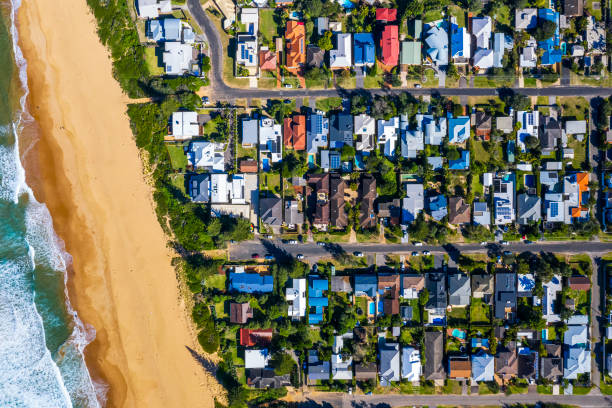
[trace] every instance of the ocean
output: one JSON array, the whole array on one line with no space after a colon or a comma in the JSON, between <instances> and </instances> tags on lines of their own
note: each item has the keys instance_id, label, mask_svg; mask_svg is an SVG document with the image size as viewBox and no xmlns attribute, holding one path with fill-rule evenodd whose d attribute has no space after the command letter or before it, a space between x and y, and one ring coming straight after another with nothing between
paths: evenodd
<instances>
[{"instance_id":1,"label":"ocean","mask_svg":"<svg viewBox=\"0 0 612 408\"><path fill-rule=\"evenodd\" d=\"M25 172L20 153L20 133L33 119L27 112L27 65L17 44L18 35L14 19L20 0L0 0L0 407L98 407L104 404L105 386L93 381L84 360L83 353L84 347L96 337L94 328L85 326L70 305L66 288L67 270L71 260L53 229L51 215L44 204L37 202L25 179Z\"/></svg>"}]
</instances>

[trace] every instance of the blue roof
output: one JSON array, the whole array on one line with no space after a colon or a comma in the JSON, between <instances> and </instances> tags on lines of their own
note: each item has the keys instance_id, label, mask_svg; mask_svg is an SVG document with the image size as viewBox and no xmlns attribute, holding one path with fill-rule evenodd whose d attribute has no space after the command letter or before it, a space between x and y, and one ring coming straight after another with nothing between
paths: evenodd
<instances>
[{"instance_id":1,"label":"blue roof","mask_svg":"<svg viewBox=\"0 0 612 408\"><path fill-rule=\"evenodd\" d=\"M463 39L464 33L467 29L464 27L460 27L456 24L451 24L451 52L453 57L464 57L463 43Z\"/></svg>"},{"instance_id":2,"label":"blue roof","mask_svg":"<svg viewBox=\"0 0 612 408\"><path fill-rule=\"evenodd\" d=\"M467 116L459 116L456 118L450 117L448 121L449 127L449 142L453 143L454 142L458 143L462 143L470 137L470 118ZM462 128L455 132L455 127L459 127Z\"/></svg>"},{"instance_id":3,"label":"blue roof","mask_svg":"<svg viewBox=\"0 0 612 408\"><path fill-rule=\"evenodd\" d=\"M373 35L370 33L357 33L353 35L354 41L354 64L371 64L375 63L375 45Z\"/></svg>"},{"instance_id":4,"label":"blue roof","mask_svg":"<svg viewBox=\"0 0 612 408\"><path fill-rule=\"evenodd\" d=\"M273 277L270 275L265 275L263 276L256 273L229 273L229 287L230 291L236 291L244 293L269 293L273 291Z\"/></svg>"},{"instance_id":5,"label":"blue roof","mask_svg":"<svg viewBox=\"0 0 612 408\"><path fill-rule=\"evenodd\" d=\"M323 321L323 317L322 313L316 313L312 314L309 314L308 316L308 320L309 324L318 324L322 322Z\"/></svg>"},{"instance_id":6,"label":"blue roof","mask_svg":"<svg viewBox=\"0 0 612 408\"><path fill-rule=\"evenodd\" d=\"M563 51L560 49L553 49L550 51L545 51L542 56L541 59L541 65L551 65L559 63L561 63L563 55Z\"/></svg>"},{"instance_id":7,"label":"blue roof","mask_svg":"<svg viewBox=\"0 0 612 408\"><path fill-rule=\"evenodd\" d=\"M310 297L308 301L309 306L312 307L327 307L328 305L328 298L326 297Z\"/></svg>"},{"instance_id":8,"label":"blue roof","mask_svg":"<svg viewBox=\"0 0 612 408\"><path fill-rule=\"evenodd\" d=\"M459 159L455 160L449 160L449 169L454 170L466 170L469 168L469 164L470 160L469 151L465 150L461 151L461 156Z\"/></svg>"},{"instance_id":9,"label":"blue roof","mask_svg":"<svg viewBox=\"0 0 612 408\"><path fill-rule=\"evenodd\" d=\"M554 36L544 41L538 42L538 47L546 50L551 51L555 47L559 47L560 43L559 28L559 13L554 11L551 9L538 9L538 18L542 20L546 20L551 21L555 23L557 27Z\"/></svg>"},{"instance_id":10,"label":"blue roof","mask_svg":"<svg viewBox=\"0 0 612 408\"><path fill-rule=\"evenodd\" d=\"M362 295L364 294L370 297L375 297L377 289L377 275L355 275L355 295Z\"/></svg>"},{"instance_id":11,"label":"blue roof","mask_svg":"<svg viewBox=\"0 0 612 408\"><path fill-rule=\"evenodd\" d=\"M321 297L323 296L323 291L327 291L328 289L328 280L326 279L312 279L310 280L309 291L309 296L310 298Z\"/></svg>"},{"instance_id":12,"label":"blue roof","mask_svg":"<svg viewBox=\"0 0 612 408\"><path fill-rule=\"evenodd\" d=\"M164 39L167 41L181 41L181 20L174 18L166 18L162 20L164 29Z\"/></svg>"}]
</instances>

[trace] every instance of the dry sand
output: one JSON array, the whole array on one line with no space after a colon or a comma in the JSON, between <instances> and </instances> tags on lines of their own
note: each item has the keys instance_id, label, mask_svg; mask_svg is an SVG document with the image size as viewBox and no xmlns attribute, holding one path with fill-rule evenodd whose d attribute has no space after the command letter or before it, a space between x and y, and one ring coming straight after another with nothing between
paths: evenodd
<instances>
[{"instance_id":1,"label":"dry sand","mask_svg":"<svg viewBox=\"0 0 612 408\"><path fill-rule=\"evenodd\" d=\"M23 2L19 14L20 44L27 60L30 92L29 106L38 124L28 130L41 136L25 155L29 180L39 200L47 204L53 217L55 228L74 260L69 279L69 295L81 319L95 327L98 336L86 349L86 360L94 376L108 384L108 407L212 407L214 398L223 392L215 379L199 364L186 347L198 350L181 297L164 235L154 214L150 189L144 181L141 164L125 112L127 99L112 76L112 67L106 49L101 45L95 32L95 22L84 0L32 0Z\"/></svg>"}]
</instances>

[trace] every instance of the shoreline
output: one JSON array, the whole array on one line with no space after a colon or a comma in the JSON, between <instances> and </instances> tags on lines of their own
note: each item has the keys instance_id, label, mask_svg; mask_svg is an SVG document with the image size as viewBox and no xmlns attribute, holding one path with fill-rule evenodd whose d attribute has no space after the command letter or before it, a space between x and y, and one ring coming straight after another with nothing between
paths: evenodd
<instances>
[{"instance_id":1,"label":"shoreline","mask_svg":"<svg viewBox=\"0 0 612 408\"><path fill-rule=\"evenodd\" d=\"M85 348L85 359L93 380L108 386L107 406L171 406L212 407L214 395L223 399L223 390L212 375L204 370L187 349L200 350L171 261L171 254L154 212L151 188L146 184L140 159L125 112L127 99L112 75L111 62L95 31L95 21L84 1L76 3L61 0L51 3L40 0L21 4L18 14L19 43L28 64L29 110L36 122L25 129L22 150L27 180L39 202L45 203L51 213L56 234L64 241L66 250L72 257L67 286L71 302L84 324L94 326L97 338Z\"/></svg>"}]
</instances>

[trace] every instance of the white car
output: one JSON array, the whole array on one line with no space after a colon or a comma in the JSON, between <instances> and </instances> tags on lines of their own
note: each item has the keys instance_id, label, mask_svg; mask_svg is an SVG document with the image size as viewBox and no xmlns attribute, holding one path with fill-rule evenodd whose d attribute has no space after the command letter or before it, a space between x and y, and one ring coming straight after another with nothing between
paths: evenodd
<instances>
[{"instance_id":1,"label":"white car","mask_svg":"<svg viewBox=\"0 0 612 408\"><path fill-rule=\"evenodd\" d=\"M430 251L426 250L424 252L423 250L423 255L430 255Z\"/></svg>"},{"instance_id":2,"label":"white car","mask_svg":"<svg viewBox=\"0 0 612 408\"><path fill-rule=\"evenodd\" d=\"M297 254L296 257L298 260L303 260L304 258L303 254Z\"/></svg>"},{"instance_id":3,"label":"white car","mask_svg":"<svg viewBox=\"0 0 612 408\"><path fill-rule=\"evenodd\" d=\"M506 246L510 245L509 244L509 242L507 241L501 241L501 245Z\"/></svg>"},{"instance_id":4,"label":"white car","mask_svg":"<svg viewBox=\"0 0 612 408\"><path fill-rule=\"evenodd\" d=\"M482 246L486 246L487 244L488 243L484 241L479 244Z\"/></svg>"},{"instance_id":5,"label":"white car","mask_svg":"<svg viewBox=\"0 0 612 408\"><path fill-rule=\"evenodd\" d=\"M296 240L290 240L289 239L288 244L294 245L298 244L298 241Z\"/></svg>"},{"instance_id":6,"label":"white car","mask_svg":"<svg viewBox=\"0 0 612 408\"><path fill-rule=\"evenodd\" d=\"M418 253L419 252L413 251L411 255L416 257L417 256L421 255Z\"/></svg>"},{"instance_id":7,"label":"white car","mask_svg":"<svg viewBox=\"0 0 612 408\"><path fill-rule=\"evenodd\" d=\"M356 251L352 254L356 257L362 257L364 256L362 252L358 251Z\"/></svg>"},{"instance_id":8,"label":"white car","mask_svg":"<svg viewBox=\"0 0 612 408\"><path fill-rule=\"evenodd\" d=\"M415 241L414 246L419 247L423 246L423 243L421 242L416 242Z\"/></svg>"}]
</instances>

